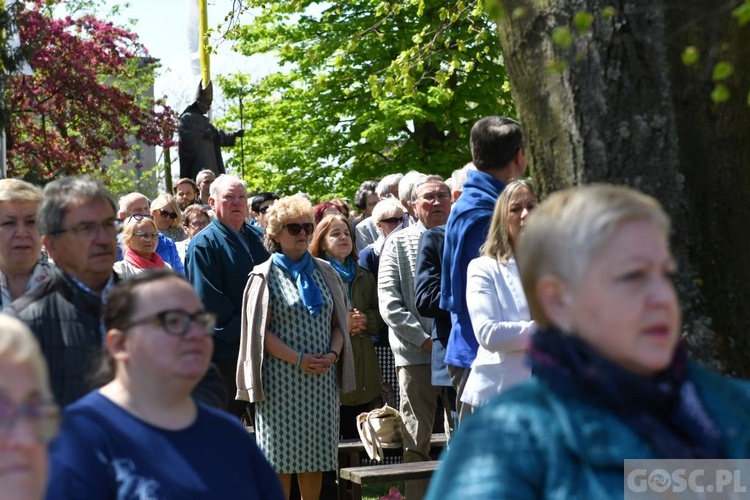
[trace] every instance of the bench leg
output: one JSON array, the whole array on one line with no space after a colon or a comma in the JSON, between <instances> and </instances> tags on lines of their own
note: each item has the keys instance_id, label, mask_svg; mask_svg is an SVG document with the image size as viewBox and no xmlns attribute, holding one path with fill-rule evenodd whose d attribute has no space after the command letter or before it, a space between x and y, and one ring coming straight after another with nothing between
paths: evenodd
<instances>
[{"instance_id":1,"label":"bench leg","mask_svg":"<svg viewBox=\"0 0 750 500\"><path fill-rule=\"evenodd\" d=\"M362 485L357 483L352 483L352 500L361 500L362 498Z\"/></svg>"}]
</instances>

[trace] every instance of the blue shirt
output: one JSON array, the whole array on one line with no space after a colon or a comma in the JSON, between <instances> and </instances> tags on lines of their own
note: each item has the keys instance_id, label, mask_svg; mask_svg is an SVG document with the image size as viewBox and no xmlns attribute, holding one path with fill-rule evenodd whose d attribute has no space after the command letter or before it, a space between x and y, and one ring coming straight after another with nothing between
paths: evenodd
<instances>
[{"instance_id":1,"label":"blue shirt","mask_svg":"<svg viewBox=\"0 0 750 500\"><path fill-rule=\"evenodd\" d=\"M191 499L280 499L284 497L276 475L250 436L235 419L227 414L200 404L195 422L184 430L172 431L155 427L139 419L103 396L96 390L65 409L61 432L50 446L50 479L46 499L116 498Z\"/></svg>"},{"instance_id":2,"label":"blue shirt","mask_svg":"<svg viewBox=\"0 0 750 500\"><path fill-rule=\"evenodd\" d=\"M479 249L485 242L495 204L505 186L503 182L486 173L470 169L461 195L451 211L446 225L442 267L440 308L451 312L451 320L452 326L446 350L445 363L458 367L469 368L476 357L478 346L466 305L466 275L469 262L479 256Z\"/></svg>"}]
</instances>

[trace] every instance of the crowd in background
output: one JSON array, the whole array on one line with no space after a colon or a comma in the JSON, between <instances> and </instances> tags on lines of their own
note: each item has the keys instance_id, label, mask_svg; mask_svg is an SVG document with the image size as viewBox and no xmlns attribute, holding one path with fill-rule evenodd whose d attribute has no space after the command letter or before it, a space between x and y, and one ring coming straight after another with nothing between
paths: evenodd
<instances>
[{"instance_id":1,"label":"crowd in background","mask_svg":"<svg viewBox=\"0 0 750 500\"><path fill-rule=\"evenodd\" d=\"M242 179L204 169L151 200L139 192L116 199L99 183L85 177L54 180L42 189L17 179L0 180L0 401L1 460L25 471L8 479L0 466L0 491L26 491L26 498L41 498L48 475L47 498L153 497L158 498L334 498L339 439L357 438L356 416L389 403L398 409L404 428L402 460L408 462L432 460L430 440L436 430L456 435L429 492L426 481L406 481L406 496L500 498L517 491L517 479L522 476L525 497L621 496L623 458L746 458L750 441L730 438L748 432L742 422L750 413L745 387L690 364L679 341L679 312L670 275L675 272L667 241L670 222L656 201L627 188L600 186L573 189L550 197L540 208L532 182L523 178L527 165L520 125L507 117L486 117L471 130L472 161L448 178L412 171L362 183L352 203L342 197L314 205L307 195L280 196L271 190L250 196ZM600 438L576 434L583 424L598 426ZM594 443L609 452L604 459L591 450ZM632 445L625 451L615 447L624 436ZM730 400L732 411L715 411Z\"/></svg>"}]
</instances>

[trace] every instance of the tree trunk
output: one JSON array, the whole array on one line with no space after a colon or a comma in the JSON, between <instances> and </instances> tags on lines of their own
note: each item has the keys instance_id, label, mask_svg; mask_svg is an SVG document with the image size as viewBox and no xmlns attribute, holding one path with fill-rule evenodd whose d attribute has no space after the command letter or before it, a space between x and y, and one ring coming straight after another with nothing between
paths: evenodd
<instances>
[{"instance_id":1,"label":"tree trunk","mask_svg":"<svg viewBox=\"0 0 750 500\"><path fill-rule=\"evenodd\" d=\"M500 2L504 13L498 27L506 67L519 117L522 122L533 176L541 196L573 184L607 182L630 185L659 199L673 219L673 248L680 270L677 286L681 301L685 335L694 357L718 369L746 377L750 376L748 331L750 326L750 231L750 211L745 203L750 189L750 109L747 98L750 82L749 26L741 29L731 13L741 0L706 2L702 0L619 0L508 0ZM714 104L711 98L713 65L720 60L730 61L736 70L726 83L732 92L729 102ZM680 58L686 46L695 46L702 55L698 64L686 67ZM573 21L581 11L593 16L590 28Z\"/></svg>"}]
</instances>

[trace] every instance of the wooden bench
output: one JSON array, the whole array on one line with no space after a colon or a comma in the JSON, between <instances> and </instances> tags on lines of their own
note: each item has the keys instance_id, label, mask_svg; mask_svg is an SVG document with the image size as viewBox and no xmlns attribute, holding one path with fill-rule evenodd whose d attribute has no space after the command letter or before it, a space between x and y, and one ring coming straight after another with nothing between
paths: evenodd
<instances>
[{"instance_id":1,"label":"wooden bench","mask_svg":"<svg viewBox=\"0 0 750 500\"><path fill-rule=\"evenodd\" d=\"M343 499L350 480L361 494L361 482L357 483L347 477L344 477L341 471L345 469L351 470L381 468L386 469L394 467L400 467L402 464L389 464L361 467L360 466L362 456L365 452L364 446L359 439L339 440L338 452L339 462L339 498ZM431 438L431 448L436 459L443 447L447 445L447 435L444 433L434 433ZM423 462L420 464L430 464L435 462ZM378 482L374 481L365 480L365 483ZM423 479L424 477L411 478L409 479ZM383 481L390 480L390 478L384 478ZM404 479L401 475L399 481ZM404 464L402 465L415 465L413 464Z\"/></svg>"},{"instance_id":2,"label":"wooden bench","mask_svg":"<svg viewBox=\"0 0 750 500\"><path fill-rule=\"evenodd\" d=\"M427 461L408 463L344 468L340 470L340 480L346 480L352 482L352 500L361 500L362 496L362 484L383 483L403 481L425 479L430 479L432 475L439 466L440 461Z\"/></svg>"}]
</instances>

